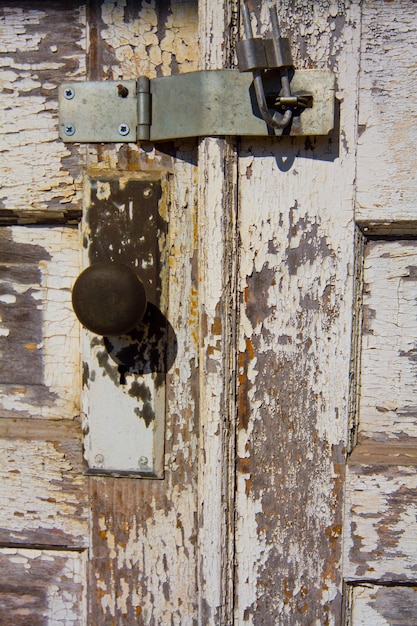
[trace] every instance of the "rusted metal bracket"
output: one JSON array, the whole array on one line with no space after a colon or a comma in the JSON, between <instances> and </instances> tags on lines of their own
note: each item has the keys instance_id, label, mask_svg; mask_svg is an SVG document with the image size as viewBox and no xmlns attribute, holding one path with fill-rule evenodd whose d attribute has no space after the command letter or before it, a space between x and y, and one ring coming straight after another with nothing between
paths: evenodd
<instances>
[{"instance_id":1,"label":"rusted metal bracket","mask_svg":"<svg viewBox=\"0 0 417 626\"><path fill-rule=\"evenodd\" d=\"M295 71L289 76L291 95L286 95L279 69L272 69L262 75L263 85L267 106L274 106L274 119L281 120L290 104L292 108L291 121L284 127L271 128L263 118L257 99L252 75L234 70L206 70L152 79L141 77L137 80L115 81L68 82L61 85L59 92L59 135L64 142L108 142L165 141L188 137L236 135L244 136L291 135L327 135L334 126L335 77L329 70L307 70Z\"/></svg>"}]
</instances>

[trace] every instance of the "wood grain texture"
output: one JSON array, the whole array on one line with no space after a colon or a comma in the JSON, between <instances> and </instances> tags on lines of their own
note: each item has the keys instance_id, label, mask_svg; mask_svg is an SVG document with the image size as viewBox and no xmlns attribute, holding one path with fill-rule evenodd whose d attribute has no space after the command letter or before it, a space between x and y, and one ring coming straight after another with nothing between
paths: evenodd
<instances>
[{"instance_id":1,"label":"wood grain texture","mask_svg":"<svg viewBox=\"0 0 417 626\"><path fill-rule=\"evenodd\" d=\"M416 361L417 273L417 246L414 240L396 240L394 241L368 241L365 250L364 269L363 328L361 366L361 395L359 407L359 440L370 438L380 441L398 440L407 445L407 438L417 438L416 369Z\"/></svg>"},{"instance_id":2,"label":"wood grain texture","mask_svg":"<svg viewBox=\"0 0 417 626\"><path fill-rule=\"evenodd\" d=\"M2 392L0 403L0 415L4 417L22 417L58 419L73 418L79 414L79 334L75 316L72 310L70 290L78 272L80 243L77 230L70 227L30 227L17 226L0 229L0 348L0 388Z\"/></svg>"},{"instance_id":3,"label":"wood grain texture","mask_svg":"<svg viewBox=\"0 0 417 626\"><path fill-rule=\"evenodd\" d=\"M85 547L88 543L88 482L83 474L82 457L81 430L79 424L67 421L53 422L48 420L0 419L0 495L2 505L0 509L0 545L56 546L74 548Z\"/></svg>"},{"instance_id":4,"label":"wood grain texture","mask_svg":"<svg viewBox=\"0 0 417 626\"><path fill-rule=\"evenodd\" d=\"M349 626L415 626L417 623L417 612L416 607L417 591L417 587L413 586L396 586L388 587L366 584L366 585L353 587L352 592L352 604L348 622Z\"/></svg>"},{"instance_id":5,"label":"wood grain texture","mask_svg":"<svg viewBox=\"0 0 417 626\"><path fill-rule=\"evenodd\" d=\"M85 615L85 552L76 552L1 548L0 553L0 567L3 574L0 584L0 623L16 626L86 626Z\"/></svg>"},{"instance_id":6,"label":"wood grain texture","mask_svg":"<svg viewBox=\"0 0 417 626\"><path fill-rule=\"evenodd\" d=\"M197 533L197 413L198 391L196 378L198 370L198 316L196 156L195 142L185 142L176 146L92 145L87 147L87 166L90 177L142 175L167 180L164 203L169 223L167 249L168 292L164 294L164 312L176 335L178 350L175 360L166 375L165 477L163 481L136 479L92 478L91 559L89 564L88 623L121 625L196 624L198 619L197 569L196 553ZM118 2L91 2L88 13L90 38L89 44L88 73L90 78L134 78L142 74L153 76L197 68L197 2L140 3L129 1L123 4Z\"/></svg>"},{"instance_id":7,"label":"wood grain texture","mask_svg":"<svg viewBox=\"0 0 417 626\"><path fill-rule=\"evenodd\" d=\"M42 1L35 4L29 2L2 2L0 9L0 75L3 89L0 94L0 108L2 112L2 133L0 139L0 153L2 160L2 185L0 191L0 220L8 222L37 222L41 219L47 222L49 209L54 219L63 219L64 215L80 216L80 147L64 145L58 138L57 86L61 81L75 79L82 76L85 70L85 5L79 1L71 0L67 2Z\"/></svg>"},{"instance_id":8,"label":"wood grain texture","mask_svg":"<svg viewBox=\"0 0 417 626\"><path fill-rule=\"evenodd\" d=\"M357 219L378 223L400 222L415 219L416 155L415 151L416 131L414 121L416 113L415 93L417 82L415 70L415 43L417 28L414 3L397 1L376 3L369 0L363 2L359 112L356 212Z\"/></svg>"},{"instance_id":9,"label":"wood grain texture","mask_svg":"<svg viewBox=\"0 0 417 626\"><path fill-rule=\"evenodd\" d=\"M198 556L199 624L227 624L233 622L234 532L235 438L236 309L237 233L236 229L237 195L236 179L237 173L237 151L232 139L205 138L200 141L198 160L198 274L200 283L198 296L199 318L199 443L198 470ZM230 25L236 20L237 2L200 2L200 68L205 69L217 69L230 66L234 51Z\"/></svg>"},{"instance_id":10,"label":"wood grain texture","mask_svg":"<svg viewBox=\"0 0 417 626\"><path fill-rule=\"evenodd\" d=\"M291 2L280 8L281 31L291 34L294 57L311 67L330 67L336 72L340 104L340 129L328 138L312 138L242 141L239 162L239 231L240 245L239 280L240 302L239 333L239 391L237 504L236 527L236 624L339 624L341 617L342 575L341 571L344 462L348 392L353 261L353 229L356 103L355 82L359 58L360 12L357 3ZM270 20L265 2L253 18L258 32L266 32Z\"/></svg>"},{"instance_id":11,"label":"wood grain texture","mask_svg":"<svg viewBox=\"0 0 417 626\"><path fill-rule=\"evenodd\" d=\"M415 538L417 530L416 513L417 482L414 465L403 466L382 460L377 464L368 464L371 459L365 460L362 456L360 464L355 459L349 463L346 476L345 516L344 539L344 575L347 581L357 580L414 582L416 578L417 564L417 550ZM386 453L389 459L391 450Z\"/></svg>"}]
</instances>

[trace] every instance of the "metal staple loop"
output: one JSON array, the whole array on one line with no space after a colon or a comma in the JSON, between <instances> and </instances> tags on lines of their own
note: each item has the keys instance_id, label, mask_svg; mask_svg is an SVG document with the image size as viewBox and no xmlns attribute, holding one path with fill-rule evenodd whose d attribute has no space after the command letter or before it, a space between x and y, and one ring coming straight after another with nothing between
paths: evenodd
<instances>
[{"instance_id":1,"label":"metal staple loop","mask_svg":"<svg viewBox=\"0 0 417 626\"><path fill-rule=\"evenodd\" d=\"M259 66L252 69L253 77L253 81L257 102L261 116L270 127L276 129L282 129L287 127L291 122L293 113L291 108L287 108L282 116L278 117L279 113L270 114L266 99L262 76L262 70ZM287 68L285 64L288 56L281 46L281 39L277 15L275 8L270 8L270 14L272 26L275 57L276 58L281 76L281 84L284 97L288 98L291 97L291 92ZM243 22L246 40L258 41L253 38L252 29L249 10L245 1L243 0L242 9ZM259 51L255 56L261 61ZM265 53L265 63L264 67L268 67Z\"/></svg>"}]
</instances>

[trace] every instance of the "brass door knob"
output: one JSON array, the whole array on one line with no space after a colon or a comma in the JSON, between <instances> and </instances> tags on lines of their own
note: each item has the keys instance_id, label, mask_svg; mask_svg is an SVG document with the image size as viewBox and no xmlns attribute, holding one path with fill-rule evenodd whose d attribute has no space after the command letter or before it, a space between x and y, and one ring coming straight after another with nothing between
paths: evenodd
<instances>
[{"instance_id":1,"label":"brass door knob","mask_svg":"<svg viewBox=\"0 0 417 626\"><path fill-rule=\"evenodd\" d=\"M74 310L81 324L89 330L100 335L115 336L126 334L138 325L142 319L146 309L147 303L145 288L142 282L133 269L121 263L115 262L97 262L85 269L76 280L72 292L72 302Z\"/></svg>"}]
</instances>

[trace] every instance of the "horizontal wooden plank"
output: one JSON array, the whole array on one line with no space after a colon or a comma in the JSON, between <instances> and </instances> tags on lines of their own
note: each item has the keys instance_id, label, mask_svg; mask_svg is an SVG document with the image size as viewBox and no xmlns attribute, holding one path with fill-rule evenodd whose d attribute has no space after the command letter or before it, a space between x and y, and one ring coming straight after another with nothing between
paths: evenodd
<instances>
[{"instance_id":1,"label":"horizontal wooden plank","mask_svg":"<svg viewBox=\"0 0 417 626\"><path fill-rule=\"evenodd\" d=\"M87 477L83 475L81 433L80 424L68 421L52 422L48 420L1 419L0 424L0 499L2 504L0 508L0 545L18 544L36 546L40 545L79 548L86 546L88 541L88 486Z\"/></svg>"},{"instance_id":2,"label":"horizontal wooden plank","mask_svg":"<svg viewBox=\"0 0 417 626\"><path fill-rule=\"evenodd\" d=\"M413 440L407 439L407 446L399 442L385 442L363 441L354 448L348 460L349 465L359 465L382 466L393 465L400 466L417 465L417 439Z\"/></svg>"},{"instance_id":3,"label":"horizontal wooden plank","mask_svg":"<svg viewBox=\"0 0 417 626\"><path fill-rule=\"evenodd\" d=\"M0 623L5 625L22 626L80 626L85 625L85 592L86 562L85 553L78 552L18 549L1 548L0 553L0 569L2 573L0 584Z\"/></svg>"},{"instance_id":4,"label":"horizontal wooden plank","mask_svg":"<svg viewBox=\"0 0 417 626\"><path fill-rule=\"evenodd\" d=\"M414 3L395 0L388 2L377 2L366 0L363 4L361 44L359 122L357 145L357 184L356 199L357 205L356 218L368 220L415 220L415 191L417 180L417 155L415 149L417 134L415 122L415 93L417 89L417 76L415 70L415 44L417 32Z\"/></svg>"},{"instance_id":5,"label":"horizontal wooden plank","mask_svg":"<svg viewBox=\"0 0 417 626\"><path fill-rule=\"evenodd\" d=\"M85 2L80 0L32 2L2 2L0 9L0 51L4 53L1 65L1 76L0 109L2 113L2 132L0 138L0 151L3 155L2 166L2 183L0 191L0 223L10 222L21 223L28 219L28 214L40 212L43 221L48 210L52 211L52 220L66 212L81 211L81 161L79 157L80 148L76 146L69 148L58 139L58 85L65 80L76 79L85 72L86 33L85 26Z\"/></svg>"},{"instance_id":6,"label":"horizontal wooden plank","mask_svg":"<svg viewBox=\"0 0 417 626\"><path fill-rule=\"evenodd\" d=\"M385 586L371 585L370 584L353 587L351 595L352 599L352 605L350 611L350 619L349 624L352 626L415 626L417 623L417 586Z\"/></svg>"},{"instance_id":7,"label":"horizontal wooden plank","mask_svg":"<svg viewBox=\"0 0 417 626\"><path fill-rule=\"evenodd\" d=\"M0 226L21 225L34 225L77 224L81 221L82 213L81 208L68 208L39 210L35 211L22 208L16 211L9 209L0 209Z\"/></svg>"},{"instance_id":8,"label":"horizontal wooden plank","mask_svg":"<svg viewBox=\"0 0 417 626\"><path fill-rule=\"evenodd\" d=\"M16 226L0 228L0 387L1 391L0 408L0 417L71 418L79 413L80 382L79 377L79 326L71 306L71 288L78 274L80 241L77 229L70 227L32 227Z\"/></svg>"},{"instance_id":9,"label":"horizontal wooden plank","mask_svg":"<svg viewBox=\"0 0 417 626\"><path fill-rule=\"evenodd\" d=\"M417 438L417 380L416 376L417 354L416 322L417 316L417 241L413 240L368 241L365 249L361 370L361 395L359 405L359 438L372 438L379 441L396 440L406 444L406 438Z\"/></svg>"},{"instance_id":10,"label":"horizontal wooden plank","mask_svg":"<svg viewBox=\"0 0 417 626\"><path fill-rule=\"evenodd\" d=\"M414 466L388 465L370 465L348 464L346 474L345 513L344 532L344 559L343 572L345 580L396 581L415 581L417 574L417 475Z\"/></svg>"}]
</instances>

